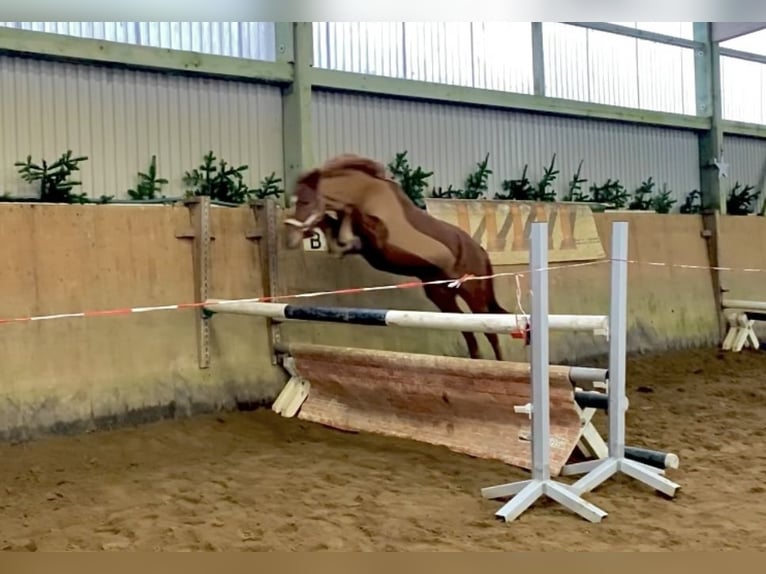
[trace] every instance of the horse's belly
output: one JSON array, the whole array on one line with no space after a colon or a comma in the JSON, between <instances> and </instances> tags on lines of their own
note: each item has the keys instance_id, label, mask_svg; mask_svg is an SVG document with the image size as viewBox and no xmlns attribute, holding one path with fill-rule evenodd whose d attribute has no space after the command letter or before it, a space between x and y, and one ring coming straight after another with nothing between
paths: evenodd
<instances>
[{"instance_id":1,"label":"horse's belly","mask_svg":"<svg viewBox=\"0 0 766 574\"><path fill-rule=\"evenodd\" d=\"M456 260L455 256L445 245L422 233L416 232L417 233L398 234L389 238L389 243L403 254L423 260L441 269L448 270L453 268Z\"/></svg>"},{"instance_id":2,"label":"horse's belly","mask_svg":"<svg viewBox=\"0 0 766 574\"><path fill-rule=\"evenodd\" d=\"M364 206L366 212L378 219L385 227L385 242L395 251L399 252L398 258L405 266L408 260L414 258L448 272L454 268L456 263L456 256L446 245L415 227L407 217L403 209L396 201L382 202L378 197L372 196L376 201L368 198L368 204Z\"/></svg>"},{"instance_id":3,"label":"horse's belly","mask_svg":"<svg viewBox=\"0 0 766 574\"><path fill-rule=\"evenodd\" d=\"M433 264L424 260L417 255L395 248L390 247L383 252L379 251L363 251L363 257L371 267L383 272L391 273L396 275L417 277L422 280L433 277Z\"/></svg>"}]
</instances>

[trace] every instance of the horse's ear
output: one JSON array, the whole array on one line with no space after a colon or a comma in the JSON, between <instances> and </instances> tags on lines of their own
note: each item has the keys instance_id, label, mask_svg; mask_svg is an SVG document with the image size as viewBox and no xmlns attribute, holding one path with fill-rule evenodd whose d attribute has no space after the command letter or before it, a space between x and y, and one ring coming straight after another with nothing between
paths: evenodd
<instances>
[{"instance_id":1,"label":"horse's ear","mask_svg":"<svg viewBox=\"0 0 766 574\"><path fill-rule=\"evenodd\" d=\"M297 184L306 186L312 189L316 189L318 186L321 173L320 169L316 168L301 175L297 180Z\"/></svg>"}]
</instances>

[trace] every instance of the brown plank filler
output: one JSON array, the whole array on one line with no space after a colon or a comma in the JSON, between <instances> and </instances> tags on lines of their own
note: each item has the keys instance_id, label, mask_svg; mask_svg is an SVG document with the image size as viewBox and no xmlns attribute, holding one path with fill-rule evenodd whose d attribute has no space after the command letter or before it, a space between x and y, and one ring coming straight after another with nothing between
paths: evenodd
<instances>
[{"instance_id":1,"label":"brown plank filler","mask_svg":"<svg viewBox=\"0 0 766 574\"><path fill-rule=\"evenodd\" d=\"M446 447L454 451L480 458L496 460L526 469L531 467L529 414L514 410L531 402L530 365L525 363L463 358L300 343L279 344L278 352L284 353L283 364L292 377L272 408L280 414L348 431L359 431L415 440ZM550 366L551 475L558 475L577 445L580 435L581 420L575 402L571 372L574 367ZM587 374L597 369L583 369Z\"/></svg>"}]
</instances>

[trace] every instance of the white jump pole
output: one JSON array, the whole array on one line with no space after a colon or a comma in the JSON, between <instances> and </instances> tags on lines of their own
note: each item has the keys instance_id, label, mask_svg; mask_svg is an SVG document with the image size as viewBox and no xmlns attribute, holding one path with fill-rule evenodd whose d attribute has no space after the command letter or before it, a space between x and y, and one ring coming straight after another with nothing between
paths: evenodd
<instances>
[{"instance_id":1,"label":"white jump pole","mask_svg":"<svg viewBox=\"0 0 766 574\"><path fill-rule=\"evenodd\" d=\"M531 387L532 405L526 409L532 420L531 448L532 452L532 479L484 488L481 492L483 497L491 499L514 497L495 513L496 517L512 522L542 496L547 496L591 522L600 522L607 513L574 493L567 485L558 483L551 479L549 463L550 451L549 358L548 289L548 222L536 222L532 223L530 260L531 276L531 310Z\"/></svg>"},{"instance_id":2,"label":"white jump pole","mask_svg":"<svg viewBox=\"0 0 766 574\"><path fill-rule=\"evenodd\" d=\"M608 456L603 459L578 463L565 467L565 475L587 473L570 487L575 493L580 494L591 491L617 473L623 473L671 497L680 486L661 475L662 470L625 458L625 413L627 409L626 388L627 291L628 285L628 222L613 222L611 242L611 282L609 322L610 326L608 412Z\"/></svg>"},{"instance_id":3,"label":"white jump pole","mask_svg":"<svg viewBox=\"0 0 766 574\"><path fill-rule=\"evenodd\" d=\"M725 309L729 309L751 311L757 311L766 312L766 302L762 301L739 300L729 299L722 299L722 307Z\"/></svg>"}]
</instances>

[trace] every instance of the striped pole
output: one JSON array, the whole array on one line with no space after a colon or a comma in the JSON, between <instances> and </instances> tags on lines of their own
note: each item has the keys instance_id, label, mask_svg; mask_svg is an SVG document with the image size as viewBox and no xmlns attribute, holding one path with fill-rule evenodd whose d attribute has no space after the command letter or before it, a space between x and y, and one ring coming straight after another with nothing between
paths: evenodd
<instances>
[{"instance_id":1,"label":"striped pole","mask_svg":"<svg viewBox=\"0 0 766 574\"><path fill-rule=\"evenodd\" d=\"M207 312L237 314L266 317L273 320L325 322L380 326L394 326L459 331L469 331L489 333L507 333L529 326L529 318L525 315L478 313L469 314L366 308L302 306L276 303L242 301L208 300L203 307ZM550 315L550 329L562 331L591 331L595 334L608 337L608 317L604 315Z\"/></svg>"}]
</instances>

